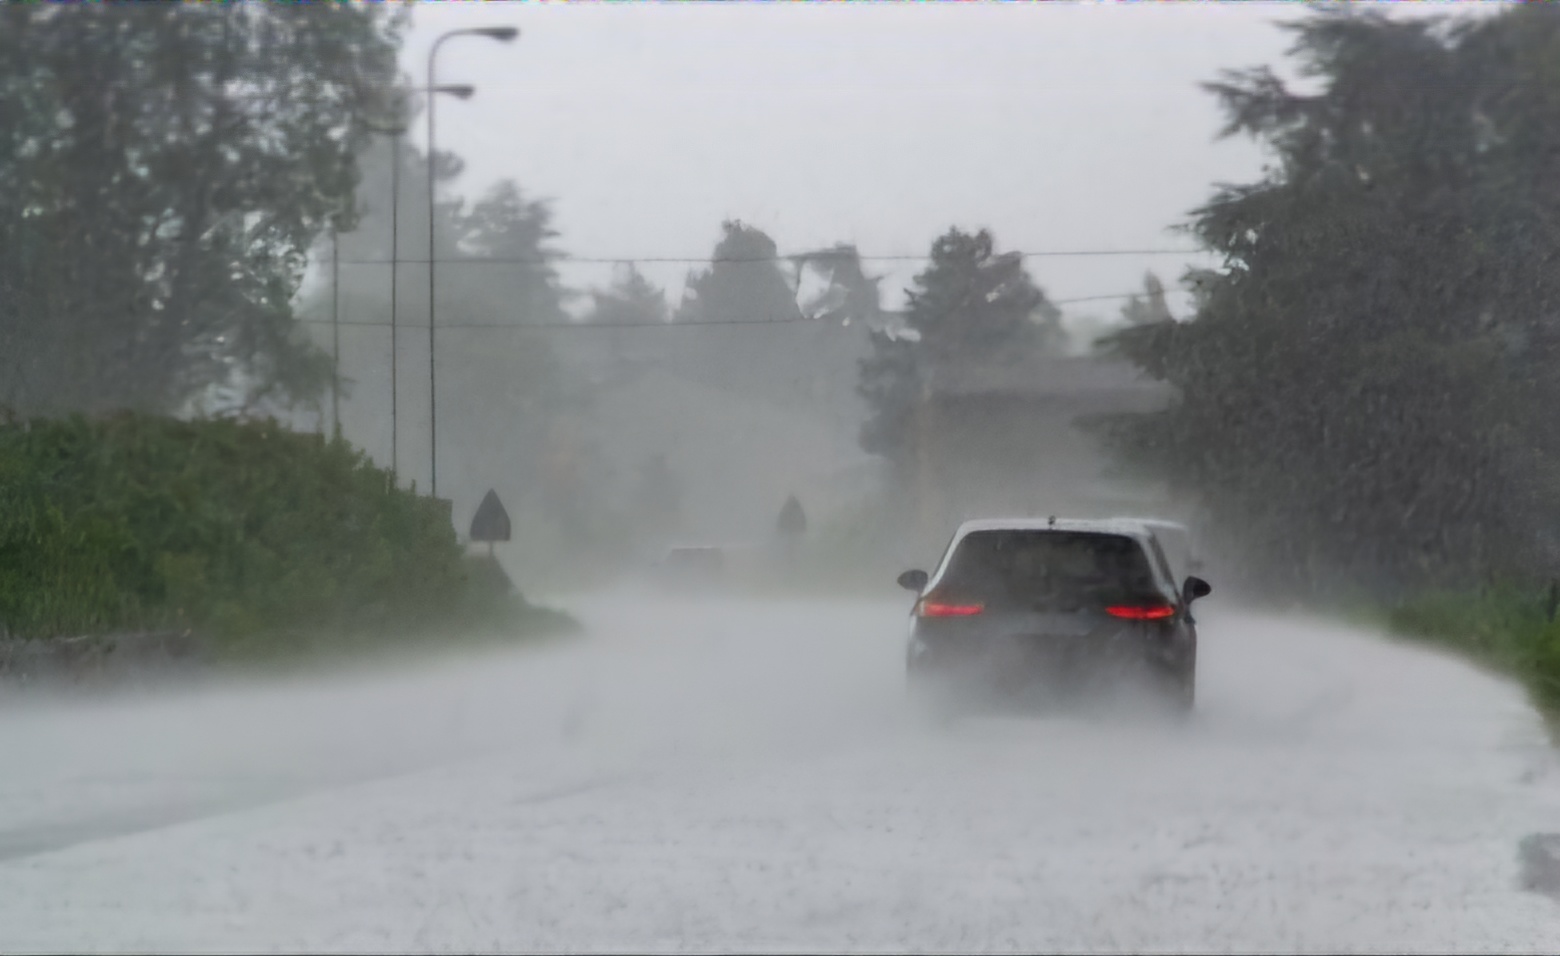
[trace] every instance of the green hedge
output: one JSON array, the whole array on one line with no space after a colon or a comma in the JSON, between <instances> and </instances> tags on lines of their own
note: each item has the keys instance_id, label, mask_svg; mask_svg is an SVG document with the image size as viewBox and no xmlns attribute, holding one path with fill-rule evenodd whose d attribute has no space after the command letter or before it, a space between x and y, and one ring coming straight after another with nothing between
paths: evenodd
<instances>
[{"instance_id":1,"label":"green hedge","mask_svg":"<svg viewBox=\"0 0 1560 956\"><path fill-rule=\"evenodd\" d=\"M1538 591L1508 586L1487 589L1477 593L1434 593L1396 605L1388 614L1389 627L1396 633L1452 649L1524 680L1538 705L1552 721L1560 720L1560 622L1554 615L1550 596Z\"/></svg>"},{"instance_id":2,"label":"green hedge","mask_svg":"<svg viewBox=\"0 0 1560 956\"><path fill-rule=\"evenodd\" d=\"M275 421L183 420L123 413L109 418L41 420L0 424L0 631L13 637L36 638L141 628L186 627L231 645L309 632L396 633L493 613L492 589L470 573L444 503L396 488L389 475L344 442L290 431Z\"/></svg>"}]
</instances>

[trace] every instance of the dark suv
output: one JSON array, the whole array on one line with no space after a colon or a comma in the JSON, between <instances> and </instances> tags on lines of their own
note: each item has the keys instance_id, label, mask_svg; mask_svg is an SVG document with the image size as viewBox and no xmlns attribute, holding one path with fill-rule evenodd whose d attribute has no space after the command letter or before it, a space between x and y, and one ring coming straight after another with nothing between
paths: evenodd
<instances>
[{"instance_id":1,"label":"dark suv","mask_svg":"<svg viewBox=\"0 0 1560 956\"><path fill-rule=\"evenodd\" d=\"M898 578L902 587L919 592L906 661L911 692L942 704L1037 702L1091 692L1103 684L1140 683L1181 712L1190 712L1195 702L1197 635L1189 605L1212 590L1204 580L1189 576L1178 588L1152 528L1138 521L1021 520L971 520L958 528L934 574L909 570Z\"/></svg>"}]
</instances>

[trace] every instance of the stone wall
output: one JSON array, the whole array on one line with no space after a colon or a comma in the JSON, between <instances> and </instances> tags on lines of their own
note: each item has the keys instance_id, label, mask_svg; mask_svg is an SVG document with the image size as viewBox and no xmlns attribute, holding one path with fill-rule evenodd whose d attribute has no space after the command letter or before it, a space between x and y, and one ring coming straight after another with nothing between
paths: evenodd
<instances>
[{"instance_id":1,"label":"stone wall","mask_svg":"<svg viewBox=\"0 0 1560 956\"><path fill-rule=\"evenodd\" d=\"M200 639L189 631L154 631L35 640L0 640L0 680L12 684L56 683L71 684L115 683L124 679L168 675L196 670L203 665L205 657Z\"/></svg>"}]
</instances>

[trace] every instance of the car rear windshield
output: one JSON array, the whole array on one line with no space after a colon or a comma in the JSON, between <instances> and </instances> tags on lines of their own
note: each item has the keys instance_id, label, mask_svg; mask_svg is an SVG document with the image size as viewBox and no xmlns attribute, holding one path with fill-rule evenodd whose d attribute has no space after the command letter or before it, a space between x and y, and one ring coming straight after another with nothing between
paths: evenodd
<instances>
[{"instance_id":1,"label":"car rear windshield","mask_svg":"<svg viewBox=\"0 0 1560 956\"><path fill-rule=\"evenodd\" d=\"M1036 530L997 530L972 532L960 540L936 591L963 600L975 600L996 608L1019 608L1048 611L1068 611L1119 604L1162 602L1166 600L1141 544L1130 536L1106 533Z\"/></svg>"}]
</instances>

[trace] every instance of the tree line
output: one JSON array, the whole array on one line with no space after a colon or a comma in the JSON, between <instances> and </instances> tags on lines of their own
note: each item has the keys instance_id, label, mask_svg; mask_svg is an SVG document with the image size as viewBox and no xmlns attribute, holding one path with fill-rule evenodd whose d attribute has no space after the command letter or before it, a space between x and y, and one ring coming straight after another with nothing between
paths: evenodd
<instances>
[{"instance_id":1,"label":"tree line","mask_svg":"<svg viewBox=\"0 0 1560 956\"><path fill-rule=\"evenodd\" d=\"M1354 586L1381 591L1556 572L1560 559L1560 275L1554 267L1560 230L1560 8L1536 3L1477 17L1394 17L1374 11L1320 10L1293 22L1293 58L1315 92L1294 90L1268 68L1229 71L1208 85L1229 119L1224 134L1252 136L1267 148L1271 163L1256 181L1218 188L1183 228L1224 264L1182 277L1195 302L1185 321L1170 316L1163 285L1151 276L1108 349L1176 387L1166 411L1116 418L1100 428L1124 465L1168 480L1179 496L1200 503L1209 532L1239 545L1251 582L1312 593ZM242 407L277 407L318 398L337 371L296 319L322 315L323 300L297 301L309 261L321 262L330 236L345 263L388 261L389 149L402 150L401 258L427 255L426 181L459 175L456 156L429 156L375 132L408 113L396 59L405 19L380 5L260 5L0 6L0 405L26 415L127 408L176 413L221 387ZM608 324L786 320L813 315L861 330L862 448L900 465L910 456L909 415L931 369L1017 350L1057 348L1061 315L1016 256L983 230L952 229L935 240L898 316L885 315L876 278L847 242L781 260L771 237L747 222L722 223L710 263L690 274L680 303L628 266L606 288L567 289L550 206L505 181L474 201L450 197L436 209L434 256L459 264L439 302L440 314L543 326L569 320L574 299L587 297L584 319ZM589 401L548 349L531 338L525 350L456 355L451 389L476 382L521 416L545 420ZM388 283L348 269L344 288L358 307L382 316ZM406 315L424 314L426 299L403 289ZM804 273L823 290L798 300Z\"/></svg>"},{"instance_id":2,"label":"tree line","mask_svg":"<svg viewBox=\"0 0 1560 956\"><path fill-rule=\"evenodd\" d=\"M236 394L238 405L282 405L318 397L331 379L330 362L295 320L308 262L328 260L337 233L343 260L388 261L388 140L382 130L406 124L411 97L395 64L407 17L377 5L247 4L6 5L0 14L0 405L26 415L125 408L177 412L216 386ZM458 275L451 310L526 325L565 321L564 305L578 294L558 281L551 208L504 181L473 203L457 198L439 203L434 254L444 260L504 259L508 263ZM608 288L590 290L589 318L612 322L793 317L799 310L782 263L724 261L690 277L688 295L671 315L663 293L630 268ZM462 165L451 153L429 158L402 142L401 257L427 256L426 177L453 181ZM752 226L730 221L723 227L716 258L773 257L774 242ZM804 258L795 266L834 274L851 251L842 247ZM833 294L854 304L860 289Z\"/></svg>"},{"instance_id":3,"label":"tree line","mask_svg":"<svg viewBox=\"0 0 1560 956\"><path fill-rule=\"evenodd\" d=\"M688 343L700 362L738 366L788 365L768 377L778 388L804 376L814 348L899 350L910 340L888 334L879 285L852 244L842 242L784 257L762 228L736 219L719 224L709 262L690 271L678 302L629 264L605 287L577 290L562 282L553 207L506 179L472 200L444 188L428 223L428 181L447 187L463 172L458 155L426 153L386 130L405 129L419 104L395 65L406 19L379 5L7 5L0 16L0 310L0 407L25 417L129 409L174 415L215 411L272 414L319 404L329 388L353 389L324 347L323 323L388 325L393 280L405 347L429 314L425 260L439 260L438 323L546 326L577 320L607 324L786 322L807 318L842 332L780 356L755 339ZM439 342L440 389L454 464L484 475L508 474L538 488L554 468L557 491L547 511L583 541L619 523L601 448L578 448L556 469L547 459L552 435L591 413L591 386L548 336L446 336ZM962 295L1001 289L999 298L970 312L971 342L1009 334L1004 324L1028 315L1055 323L1017 257L996 253L989 235L953 230L936 244L927 301L902 319L934 345L961 335L953 319L933 316ZM868 448L891 454L902 389L879 387L894 374L891 356L860 383L872 415L862 438ZM625 503L669 501L677 464L645 461ZM375 384L369 403L385 418L379 382L389 358L377 343L367 367L360 347L351 356Z\"/></svg>"},{"instance_id":4,"label":"tree line","mask_svg":"<svg viewBox=\"0 0 1560 956\"><path fill-rule=\"evenodd\" d=\"M1560 574L1560 182L1560 7L1534 3L1486 16L1400 18L1373 11L1319 11L1291 25L1295 63L1315 92L1297 92L1267 67L1227 72L1207 86L1227 114L1226 135L1249 135L1267 147L1271 162L1259 180L1218 188L1184 229L1223 258L1223 268L1186 277L1198 300L1191 320L1146 322L1116 335L1113 350L1175 387L1180 397L1163 413L1120 418L1107 425L1108 439L1124 461L1167 479L1188 499L1200 501L1211 531L1235 543L1249 584L1313 594L1398 594L1427 587L1459 587Z\"/></svg>"},{"instance_id":5,"label":"tree line","mask_svg":"<svg viewBox=\"0 0 1560 956\"><path fill-rule=\"evenodd\" d=\"M175 410L215 381L243 380L253 393L295 396L318 391L331 369L294 324L291 304L310 246L330 223L349 226L358 152L368 134L362 119L377 112L395 83L401 20L367 5L247 5L119 4L84 6L9 4L0 9L0 404L26 414L121 408Z\"/></svg>"}]
</instances>

